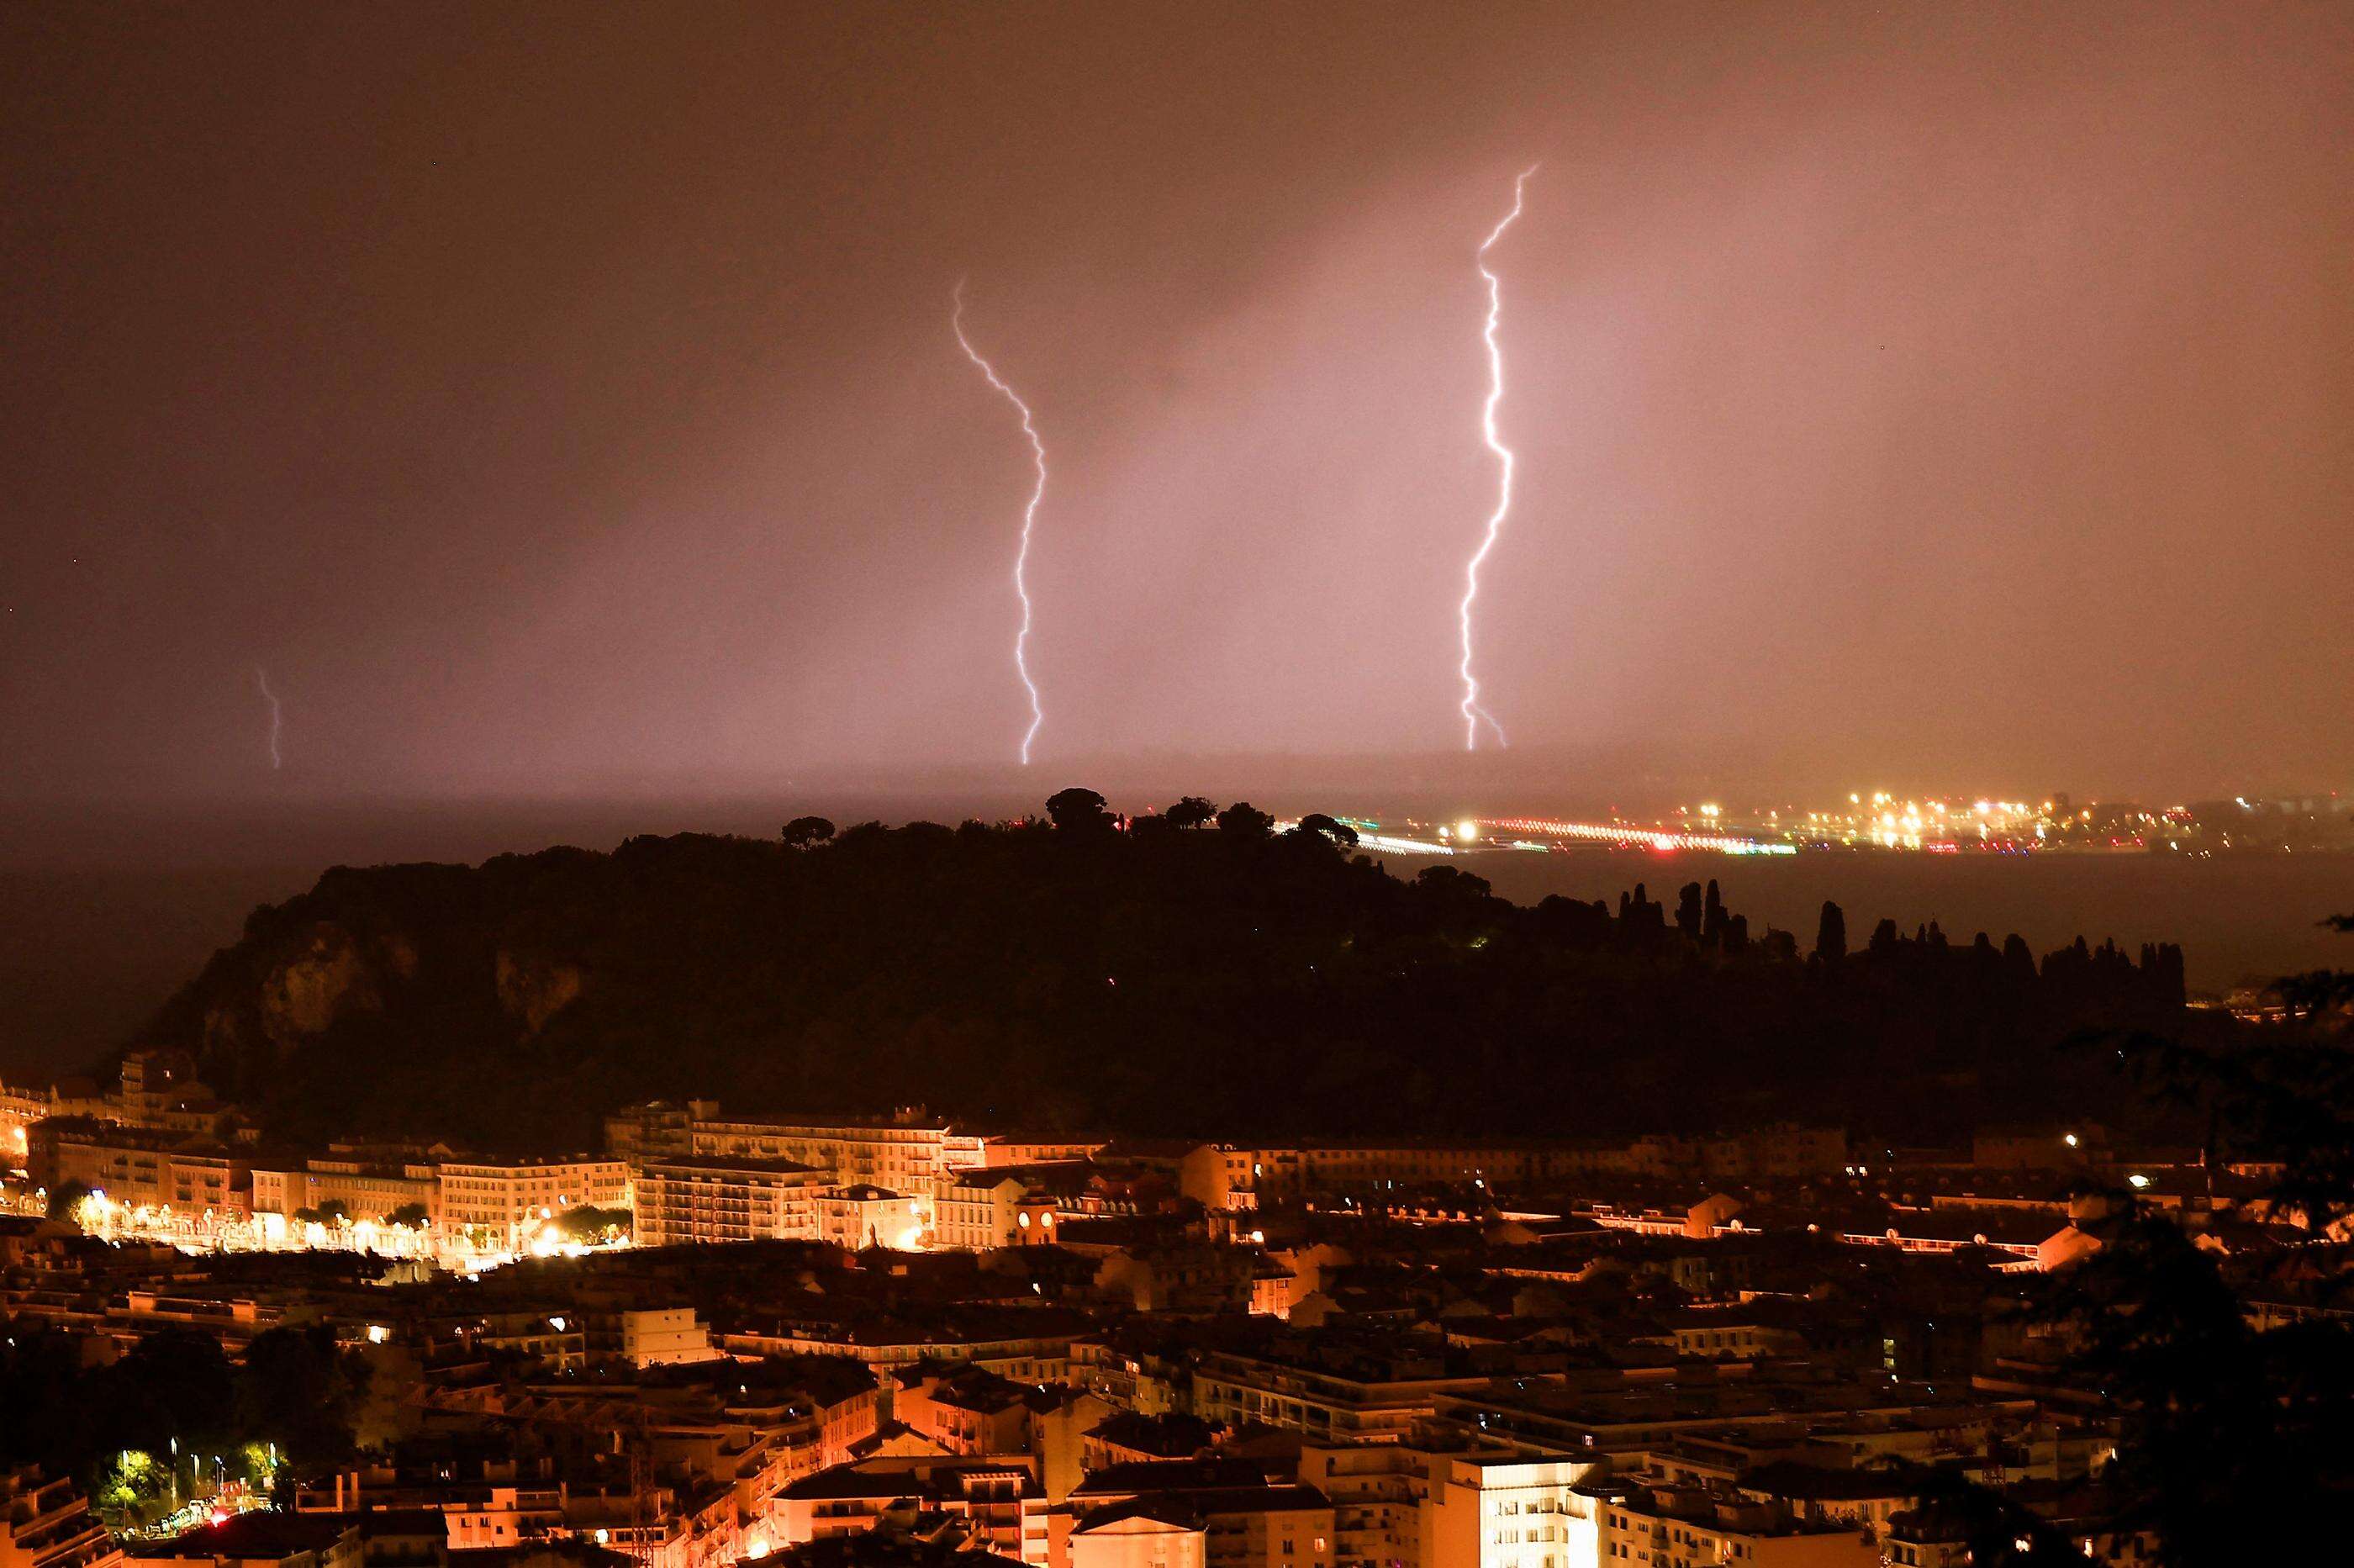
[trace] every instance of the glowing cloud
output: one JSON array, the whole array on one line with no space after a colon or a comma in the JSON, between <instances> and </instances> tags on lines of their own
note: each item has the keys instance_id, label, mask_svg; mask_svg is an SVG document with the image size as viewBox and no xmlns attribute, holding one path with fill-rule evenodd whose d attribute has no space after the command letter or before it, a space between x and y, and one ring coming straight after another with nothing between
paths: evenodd
<instances>
[{"instance_id":1,"label":"glowing cloud","mask_svg":"<svg viewBox=\"0 0 2354 1568\"><path fill-rule=\"evenodd\" d=\"M273 769L282 768L282 704L271 688L265 671L257 665L254 671L260 694L269 707L270 722L268 736L268 749Z\"/></svg>"},{"instance_id":2,"label":"glowing cloud","mask_svg":"<svg viewBox=\"0 0 2354 1568\"><path fill-rule=\"evenodd\" d=\"M1033 742L1044 720L1040 694L1026 663L1026 645L1032 630L1033 609L1025 577L1035 517L1047 481L1046 455L1029 406L995 371L992 366L974 346L963 329L963 282L960 279L954 291L953 330L963 351L993 387L1019 410L1023 429L1033 450L1037 480L1024 510L1013 573L1013 587L1021 604L1021 618L1013 649L1014 663L1029 701L1033 717L1020 742L1020 761L1029 765Z\"/></svg>"},{"instance_id":3,"label":"glowing cloud","mask_svg":"<svg viewBox=\"0 0 2354 1568\"><path fill-rule=\"evenodd\" d=\"M1495 417L1504 391L1502 357L1497 336L1500 317L1500 280L1486 264L1489 252L1522 214L1524 184L1537 170L1533 164L1516 178L1512 208L1490 231L1477 251L1479 269L1487 284L1490 302L1483 333L1490 364L1490 387L1481 418L1486 445L1498 460L1500 472L1498 499L1486 524L1483 539L1466 565L1466 588L1458 608L1461 654L1459 674L1465 690L1460 707L1466 722L1466 750L1475 750L1482 720L1493 730L1498 745L1509 745L1503 727L1479 702L1479 683L1473 673L1473 606L1479 592L1480 568L1495 546L1511 507L1516 455L1500 440Z\"/></svg>"}]
</instances>

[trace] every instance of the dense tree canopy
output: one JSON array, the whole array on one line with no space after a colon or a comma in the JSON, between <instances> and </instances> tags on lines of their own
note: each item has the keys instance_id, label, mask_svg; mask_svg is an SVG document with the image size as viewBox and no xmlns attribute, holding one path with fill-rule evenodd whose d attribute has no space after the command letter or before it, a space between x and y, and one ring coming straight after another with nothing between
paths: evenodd
<instances>
[{"instance_id":1,"label":"dense tree canopy","mask_svg":"<svg viewBox=\"0 0 2354 1568\"><path fill-rule=\"evenodd\" d=\"M2074 946L2039 965L1929 930L1885 938L1835 966L1803 959L1786 933L1754 940L1723 897L1701 899L1697 928L1681 932L1639 885L1611 907L1555 897L1518 908L1451 863L1402 880L1319 831L1271 836L1268 815L1241 803L1216 814L1217 832L1120 831L1091 790L1058 795L1065 824L856 826L806 845L690 835L633 839L609 854L563 847L483 863L333 869L306 895L253 913L244 936L161 1012L148 1037L197 1051L209 1084L261 1107L273 1130L300 1138L377 1130L500 1145L590 1144L602 1112L633 1098L712 1094L745 1107L864 1113L920 1101L945 1114L1046 1125L1238 1137L1447 1130L1551 1135L1692 1128L1795 1116L1925 1135L2072 1105L2108 1082L2105 1065L2049 1047L2086 1023L2181 1033L2179 955Z\"/></svg>"},{"instance_id":2,"label":"dense tree canopy","mask_svg":"<svg viewBox=\"0 0 2354 1568\"><path fill-rule=\"evenodd\" d=\"M2208 1162L2274 1171L2258 1204L2299 1224L2310 1241L2237 1259L2198 1242L2179 1217L2144 1206L2130 1191L2113 1195L2122 1213L2101 1229L2100 1251L2047 1281L2032 1313L2071 1346L2073 1371L2123 1410L2117 1459L2106 1477L2126 1503L2127 1523L2157 1533L2165 1563L2181 1568L2264 1561L2342 1560L2345 1510L2354 1502L2354 1337L2342 1313L2354 1291L2354 1252L2344 1237L2354 1214L2354 1042L2345 1007L2354 1001L2354 971L2321 971L2282 983L2301 1001L2291 1022L2216 1044L2136 1034L2109 1042L2150 1090L2205 1130ZM2246 1310L2250 1297L2338 1310L2260 1331Z\"/></svg>"},{"instance_id":3,"label":"dense tree canopy","mask_svg":"<svg viewBox=\"0 0 2354 1568\"><path fill-rule=\"evenodd\" d=\"M273 1444L282 1464L334 1463L353 1452L352 1420L369 1375L363 1361L336 1349L332 1330L322 1325L269 1330L254 1337L240 1362L228 1360L217 1336L200 1330L167 1329L150 1333L114 1361L90 1362L82 1338L62 1330L12 1320L0 1351L0 1467L37 1463L50 1475L77 1477L104 1506L136 1512L165 1490L171 1463L202 1457L232 1476L250 1476ZM15 1418L37 1411L39 1421Z\"/></svg>"}]
</instances>

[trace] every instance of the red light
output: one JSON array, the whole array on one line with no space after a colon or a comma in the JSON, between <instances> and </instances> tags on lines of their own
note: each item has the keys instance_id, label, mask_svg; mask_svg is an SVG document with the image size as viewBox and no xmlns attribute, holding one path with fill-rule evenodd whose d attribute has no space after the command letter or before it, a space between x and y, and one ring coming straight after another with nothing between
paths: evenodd
<instances>
[{"instance_id":1,"label":"red light","mask_svg":"<svg viewBox=\"0 0 2354 1568\"><path fill-rule=\"evenodd\" d=\"M216 1525L226 1522L230 1516L226 1510L216 1509L209 1514L209 1522Z\"/></svg>"}]
</instances>

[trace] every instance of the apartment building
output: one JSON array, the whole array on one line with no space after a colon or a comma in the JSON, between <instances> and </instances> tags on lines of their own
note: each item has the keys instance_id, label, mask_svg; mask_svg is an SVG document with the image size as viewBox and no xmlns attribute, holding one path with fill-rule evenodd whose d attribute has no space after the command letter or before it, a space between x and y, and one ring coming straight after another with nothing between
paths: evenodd
<instances>
[{"instance_id":1,"label":"apartment building","mask_svg":"<svg viewBox=\"0 0 2354 1568\"><path fill-rule=\"evenodd\" d=\"M921 1197L931 1195L944 1176L984 1163L984 1141L979 1135L958 1132L946 1124L903 1118L875 1122L806 1123L779 1118L720 1119L695 1118L689 1128L693 1155L788 1160L828 1173L835 1185L872 1185Z\"/></svg>"},{"instance_id":2,"label":"apartment building","mask_svg":"<svg viewBox=\"0 0 2354 1568\"><path fill-rule=\"evenodd\" d=\"M219 1216L250 1211L249 1165L245 1155L207 1137L126 1126L79 1116L45 1118L27 1128L27 1171L37 1183L51 1190L77 1181L117 1204L134 1209L171 1207L189 1214L208 1211Z\"/></svg>"},{"instance_id":3,"label":"apartment building","mask_svg":"<svg viewBox=\"0 0 2354 1568\"><path fill-rule=\"evenodd\" d=\"M1200 1563L1202 1568L1335 1568L1335 1510L1331 1500L1313 1486L1219 1476L1221 1467L1182 1462L1117 1467L1091 1477L1069 1495L1066 1520L1050 1520L1048 1568L1177 1568L1180 1563Z\"/></svg>"},{"instance_id":4,"label":"apartment building","mask_svg":"<svg viewBox=\"0 0 2354 1568\"><path fill-rule=\"evenodd\" d=\"M698 1118L716 1118L720 1107L712 1099L674 1102L658 1100L630 1105L603 1118L606 1152L633 1164L642 1160L694 1153L693 1126Z\"/></svg>"},{"instance_id":5,"label":"apartment building","mask_svg":"<svg viewBox=\"0 0 2354 1568\"><path fill-rule=\"evenodd\" d=\"M518 1249L537 1227L566 1209L581 1206L624 1207L631 1201L628 1165L620 1160L573 1156L493 1160L448 1160L440 1165L441 1224L451 1228L485 1234L492 1245Z\"/></svg>"},{"instance_id":6,"label":"apartment building","mask_svg":"<svg viewBox=\"0 0 2354 1568\"><path fill-rule=\"evenodd\" d=\"M298 1167L256 1166L252 1172L252 1208L255 1215L292 1215L337 1203L355 1221L379 1221L412 1206L422 1206L429 1220L440 1217L442 1186L440 1168L429 1162L408 1160L384 1162L341 1155L310 1159Z\"/></svg>"},{"instance_id":7,"label":"apartment building","mask_svg":"<svg viewBox=\"0 0 2354 1568\"><path fill-rule=\"evenodd\" d=\"M1882 1568L1882 1552L1871 1534L1848 1522L1804 1518L1781 1503L1755 1501L1702 1487L1653 1488L1638 1486L1598 1502L1600 1561L1613 1568L1691 1568L1700 1564L1756 1564L1760 1568ZM1553 1568L1580 1568L1575 1562L1564 1561ZM1524 1561L1520 1568L1544 1568Z\"/></svg>"},{"instance_id":8,"label":"apartment building","mask_svg":"<svg viewBox=\"0 0 2354 1568\"><path fill-rule=\"evenodd\" d=\"M1202 1144L1178 1161L1182 1192L1214 1210L1248 1209L1266 1200L1296 1198L1317 1193L1363 1193L1441 1185L1519 1184L1544 1172L1545 1150L1521 1145L1458 1144L1401 1140L1394 1142L1335 1142L1278 1148Z\"/></svg>"},{"instance_id":9,"label":"apartment building","mask_svg":"<svg viewBox=\"0 0 2354 1568\"><path fill-rule=\"evenodd\" d=\"M1400 1442L1310 1443L1302 1450L1299 1477L1331 1497L1336 1511L1336 1568L1593 1568L1599 1557L1597 1511L1593 1499L1579 1488L1601 1468L1596 1461L1574 1459L1523 1447L1477 1446L1461 1449L1433 1445L1447 1434L1423 1427Z\"/></svg>"},{"instance_id":10,"label":"apartment building","mask_svg":"<svg viewBox=\"0 0 2354 1568\"><path fill-rule=\"evenodd\" d=\"M789 1160L706 1156L677 1156L643 1161L638 1166L635 1185L634 1241L643 1246L716 1244L772 1239L819 1239L822 1228L818 1200L832 1185L828 1173Z\"/></svg>"},{"instance_id":11,"label":"apartment building","mask_svg":"<svg viewBox=\"0 0 2354 1568\"><path fill-rule=\"evenodd\" d=\"M917 1366L896 1374L892 1417L949 1454L971 1457L1012 1456L1031 1453L1038 1412L1046 1403L1035 1386L1019 1383L977 1367Z\"/></svg>"},{"instance_id":12,"label":"apartment building","mask_svg":"<svg viewBox=\"0 0 2354 1568\"><path fill-rule=\"evenodd\" d=\"M87 1500L69 1477L45 1481L37 1469L0 1472L0 1568L122 1568L123 1554L90 1509Z\"/></svg>"},{"instance_id":13,"label":"apartment building","mask_svg":"<svg viewBox=\"0 0 2354 1568\"><path fill-rule=\"evenodd\" d=\"M1047 1500L1026 1459L878 1457L801 1477L779 1492L770 1514L770 1532L785 1546L864 1533L890 1517L911 1518L917 1511L943 1514L962 1522L980 1544L996 1554L1041 1568L1048 1562Z\"/></svg>"},{"instance_id":14,"label":"apartment building","mask_svg":"<svg viewBox=\"0 0 2354 1568\"><path fill-rule=\"evenodd\" d=\"M1484 1389L1490 1380L1478 1375L1447 1376L1411 1357L1386 1367L1371 1358L1347 1371L1297 1364L1266 1356L1214 1351L1203 1357L1194 1373L1194 1413L1207 1420L1232 1423L1254 1422L1301 1431L1312 1441L1366 1438L1395 1441L1419 1421L1433 1415L1443 1402Z\"/></svg>"},{"instance_id":15,"label":"apartment building","mask_svg":"<svg viewBox=\"0 0 2354 1568\"><path fill-rule=\"evenodd\" d=\"M1577 1489L1597 1466L1561 1457L1536 1457L1507 1452L1434 1456L1430 1461L1422 1556L1424 1568L1591 1568L1602 1558L1596 1500Z\"/></svg>"}]
</instances>

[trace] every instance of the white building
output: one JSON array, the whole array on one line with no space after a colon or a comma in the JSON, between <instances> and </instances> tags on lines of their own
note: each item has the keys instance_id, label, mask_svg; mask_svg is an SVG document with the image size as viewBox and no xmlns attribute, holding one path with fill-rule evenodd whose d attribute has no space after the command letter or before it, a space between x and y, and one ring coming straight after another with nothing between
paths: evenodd
<instances>
[{"instance_id":1,"label":"white building","mask_svg":"<svg viewBox=\"0 0 2354 1568\"><path fill-rule=\"evenodd\" d=\"M712 1345L707 1326L696 1319L691 1308L629 1310L620 1314L621 1352L632 1364L642 1369L652 1366L706 1361L720 1359L723 1353Z\"/></svg>"}]
</instances>

